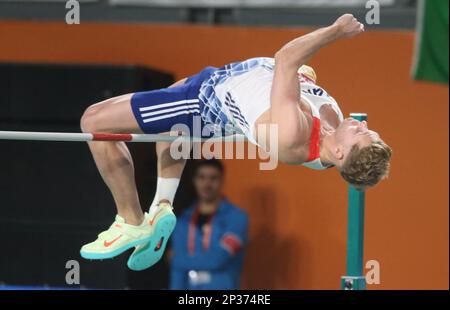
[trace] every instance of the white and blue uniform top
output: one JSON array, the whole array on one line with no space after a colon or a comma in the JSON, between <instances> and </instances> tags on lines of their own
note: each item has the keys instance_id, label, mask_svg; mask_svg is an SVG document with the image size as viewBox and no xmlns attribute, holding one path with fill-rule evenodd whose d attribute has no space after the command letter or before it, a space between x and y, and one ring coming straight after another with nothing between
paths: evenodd
<instances>
[{"instance_id":1,"label":"white and blue uniform top","mask_svg":"<svg viewBox=\"0 0 450 310\"><path fill-rule=\"evenodd\" d=\"M255 135L255 125L258 118L271 107L271 92L274 76L275 62L273 58L254 58L243 62L233 63L215 71L208 80L204 81L200 89L199 97L205 106L202 110L202 117L205 122L219 125L224 128L228 125L237 132L244 135L253 143L258 145ZM320 108L327 103L335 110L341 121L345 119L336 101L322 88L309 79L303 79L301 86L301 99L310 105L314 117L320 120ZM328 168L321 164L319 157L303 165L313 169L321 169Z\"/></svg>"}]
</instances>

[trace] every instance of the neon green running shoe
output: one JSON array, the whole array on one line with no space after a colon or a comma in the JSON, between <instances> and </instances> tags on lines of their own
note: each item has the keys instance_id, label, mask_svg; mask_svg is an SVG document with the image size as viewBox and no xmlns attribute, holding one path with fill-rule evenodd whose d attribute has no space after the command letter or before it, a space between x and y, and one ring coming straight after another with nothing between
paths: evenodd
<instances>
[{"instance_id":1,"label":"neon green running shoe","mask_svg":"<svg viewBox=\"0 0 450 310\"><path fill-rule=\"evenodd\" d=\"M115 221L110 227L109 229L99 234L97 240L82 247L80 251L81 256L86 259L95 260L108 259L113 258L134 247L145 244L151 239L152 229L150 225L148 225L149 216L146 212L144 222L139 226L135 226L126 224L124 219L118 215L116 216Z\"/></svg>"},{"instance_id":2,"label":"neon green running shoe","mask_svg":"<svg viewBox=\"0 0 450 310\"><path fill-rule=\"evenodd\" d=\"M127 264L130 269L136 271L140 271L149 268L158 262L162 257L169 239L176 225L176 218L173 212L172 206L168 203L160 203L155 214L148 223L152 228L152 234L150 242L137 247L136 248L130 257Z\"/></svg>"}]
</instances>

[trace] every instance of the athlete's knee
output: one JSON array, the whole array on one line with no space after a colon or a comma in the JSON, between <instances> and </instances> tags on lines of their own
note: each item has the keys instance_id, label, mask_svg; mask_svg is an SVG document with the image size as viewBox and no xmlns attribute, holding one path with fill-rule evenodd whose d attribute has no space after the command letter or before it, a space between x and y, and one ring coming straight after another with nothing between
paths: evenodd
<instances>
[{"instance_id":1,"label":"athlete's knee","mask_svg":"<svg viewBox=\"0 0 450 310\"><path fill-rule=\"evenodd\" d=\"M95 132L99 131L100 127L101 121L102 108L100 106L96 105L92 105L86 109L81 118L80 123L81 131L86 133Z\"/></svg>"}]
</instances>

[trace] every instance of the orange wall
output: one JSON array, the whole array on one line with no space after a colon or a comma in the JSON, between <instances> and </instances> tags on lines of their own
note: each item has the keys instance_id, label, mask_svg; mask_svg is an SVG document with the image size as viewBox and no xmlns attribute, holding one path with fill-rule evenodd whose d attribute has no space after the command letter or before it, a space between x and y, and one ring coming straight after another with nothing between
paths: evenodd
<instances>
[{"instance_id":1,"label":"orange wall","mask_svg":"<svg viewBox=\"0 0 450 310\"><path fill-rule=\"evenodd\" d=\"M311 63L316 69L320 82L340 103L344 112L368 112L371 124L395 150L390 180L367 193L366 259L377 259L381 264L381 285L373 288L392 289L449 289L448 140L448 87L410 81L414 35L408 32L369 32L359 38L337 44L322 51ZM231 199L250 212L251 218L250 238L251 242L246 260L244 282L245 288L330 289L339 288L339 279L345 270L346 214L346 187L335 171L315 172L300 168L281 166L275 171L265 172L258 171L258 161L229 161L227 192ZM51 23L0 22L0 61L140 64L173 72L180 78L194 73L207 65L218 65L255 56L271 56L286 41L305 32L300 29L271 29L180 26L94 24L85 23L79 26Z\"/></svg>"}]
</instances>

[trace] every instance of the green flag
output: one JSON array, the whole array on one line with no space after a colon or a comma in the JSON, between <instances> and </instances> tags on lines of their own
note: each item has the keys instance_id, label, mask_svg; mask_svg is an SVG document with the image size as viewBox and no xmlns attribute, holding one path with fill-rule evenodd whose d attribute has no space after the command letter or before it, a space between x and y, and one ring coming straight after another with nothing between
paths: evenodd
<instances>
[{"instance_id":1,"label":"green flag","mask_svg":"<svg viewBox=\"0 0 450 310\"><path fill-rule=\"evenodd\" d=\"M449 83L449 0L421 0L419 3L418 13L417 34L417 42L415 60L413 72L414 78L418 80L425 80L444 83Z\"/></svg>"}]
</instances>

